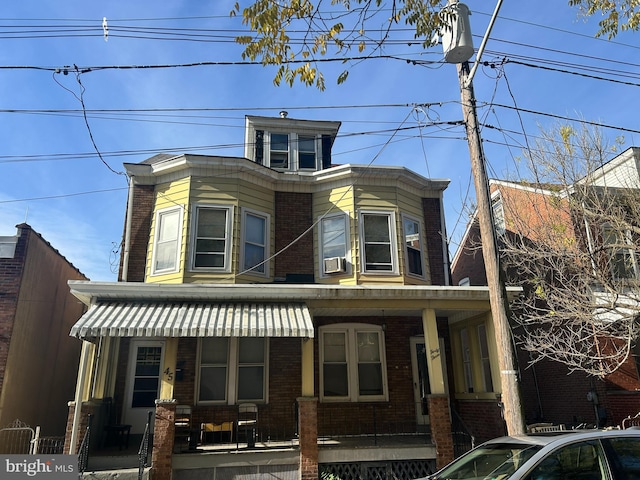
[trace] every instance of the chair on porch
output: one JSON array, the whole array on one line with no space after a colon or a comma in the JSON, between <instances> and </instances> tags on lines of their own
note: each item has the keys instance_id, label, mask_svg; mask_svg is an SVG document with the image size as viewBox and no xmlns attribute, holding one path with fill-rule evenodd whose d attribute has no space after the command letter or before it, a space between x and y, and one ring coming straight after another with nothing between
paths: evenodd
<instances>
[{"instance_id":1,"label":"chair on porch","mask_svg":"<svg viewBox=\"0 0 640 480\"><path fill-rule=\"evenodd\" d=\"M258 419L258 408L256 404L252 403L244 403L238 405L238 416L236 432L237 446L239 446L239 436L241 432L243 433L247 443L247 447L251 448L255 447L256 435L256 430Z\"/></svg>"},{"instance_id":2,"label":"chair on porch","mask_svg":"<svg viewBox=\"0 0 640 480\"><path fill-rule=\"evenodd\" d=\"M192 407L189 405L177 405L176 408L174 423L175 430L174 439L174 451L178 452L186 450L195 450L197 446L198 435L197 434L197 429L195 432L192 426Z\"/></svg>"},{"instance_id":3,"label":"chair on porch","mask_svg":"<svg viewBox=\"0 0 640 480\"><path fill-rule=\"evenodd\" d=\"M202 423L200 431L201 433L201 444L211 444L227 442L228 443L232 443L233 439L234 421L227 421L220 423Z\"/></svg>"},{"instance_id":4,"label":"chair on porch","mask_svg":"<svg viewBox=\"0 0 640 480\"><path fill-rule=\"evenodd\" d=\"M121 419L114 401L112 397L107 397L103 399L103 404L105 412L106 423L104 426L105 437L104 438L103 446L106 447L117 444L119 449L122 451L123 447L128 450L131 425L120 423Z\"/></svg>"}]
</instances>

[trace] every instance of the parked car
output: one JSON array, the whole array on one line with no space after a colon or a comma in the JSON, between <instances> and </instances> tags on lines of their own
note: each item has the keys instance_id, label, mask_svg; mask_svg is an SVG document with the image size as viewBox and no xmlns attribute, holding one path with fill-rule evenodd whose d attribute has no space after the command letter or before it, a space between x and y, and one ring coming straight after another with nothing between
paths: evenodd
<instances>
[{"instance_id":1,"label":"parked car","mask_svg":"<svg viewBox=\"0 0 640 480\"><path fill-rule=\"evenodd\" d=\"M464 479L487 480L623 480L640 479L640 429L633 429L623 430L610 430L570 431L496 438L475 448L424 480L460 480Z\"/></svg>"}]
</instances>

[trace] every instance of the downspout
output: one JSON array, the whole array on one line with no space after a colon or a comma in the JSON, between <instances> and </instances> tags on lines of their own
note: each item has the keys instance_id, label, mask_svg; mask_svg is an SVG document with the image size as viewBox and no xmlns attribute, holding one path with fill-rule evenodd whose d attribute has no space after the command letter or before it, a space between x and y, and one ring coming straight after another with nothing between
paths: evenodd
<instances>
[{"instance_id":1,"label":"downspout","mask_svg":"<svg viewBox=\"0 0 640 480\"><path fill-rule=\"evenodd\" d=\"M82 402L85 385L87 366L89 362L90 348L90 343L83 340L82 349L77 381L75 399L75 403L71 434L69 452L69 454L75 454L78 440L80 422L82 411Z\"/></svg>"},{"instance_id":2,"label":"downspout","mask_svg":"<svg viewBox=\"0 0 640 480\"><path fill-rule=\"evenodd\" d=\"M125 235L123 253L123 264L121 277L121 281L126 282L128 278L128 270L130 251L131 228L132 222L132 213L134 190L134 178L131 174L128 178L129 183L127 205L127 216L125 226Z\"/></svg>"}]
</instances>

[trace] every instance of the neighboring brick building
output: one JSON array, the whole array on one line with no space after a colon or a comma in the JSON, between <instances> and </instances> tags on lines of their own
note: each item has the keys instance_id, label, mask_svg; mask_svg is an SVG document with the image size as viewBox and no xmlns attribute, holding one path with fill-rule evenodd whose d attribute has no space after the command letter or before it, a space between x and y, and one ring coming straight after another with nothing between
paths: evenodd
<instances>
[{"instance_id":1,"label":"neighboring brick building","mask_svg":"<svg viewBox=\"0 0 640 480\"><path fill-rule=\"evenodd\" d=\"M451 343L451 332L466 324L491 333L488 289L450 288L442 195L449 181L428 179L402 167L351 165L331 166L331 151L340 123L247 116L245 158L193 155L158 155L141 163L125 165L132 183L130 231L122 263L121 283L71 282L72 292L91 308L71 332L84 341L96 370L83 392L94 391L94 397L83 396L82 412L88 412L106 398L113 398L122 416L116 420L131 426L132 437L143 433L147 411L156 411L153 462L154 478L188 478L209 474L267 473L313 479L323 470L340 476L383 471L398 478L422 477L454 456L450 411L466 368L458 342ZM468 405L483 404L481 423L495 426L490 435L501 434L497 350L492 341L470 361L483 365L487 381L478 384L474 395L461 399ZM182 450L177 404L189 406L191 426L204 442ZM247 449L252 437L243 435L239 404L257 404L256 448ZM209 452L211 441L233 450L216 456L199 456L193 449ZM80 419L70 429L77 444L82 434Z\"/></svg>"},{"instance_id":2,"label":"neighboring brick building","mask_svg":"<svg viewBox=\"0 0 640 480\"><path fill-rule=\"evenodd\" d=\"M528 353L519 348L518 352L524 413L527 423L548 422L570 426L582 424L618 426L625 417L640 412L640 380L635 356L630 356L622 368L602 380L579 371L572 371L564 364L544 359L532 364ZM555 241L551 238L542 239L541 236L559 233L567 239L579 239L579 231L584 228L585 220L569 213L571 209L556 188L552 190L548 185L543 187L493 179L490 183L496 228L500 234L521 236L534 244ZM474 219L468 226L452 264L452 280L455 285L487 285L478 224ZM639 150L631 147L589 177L593 185L626 186L635 184L640 186L637 165ZM523 283L522 275L516 269L507 275L511 282ZM637 246L629 243L629 251L636 250ZM596 226L590 225L590 231L596 231ZM631 254L628 258L635 259L637 255ZM634 265L634 272L640 272Z\"/></svg>"},{"instance_id":3,"label":"neighboring brick building","mask_svg":"<svg viewBox=\"0 0 640 480\"><path fill-rule=\"evenodd\" d=\"M70 329L87 309L68 291L67 280L86 280L85 276L72 265L56 250L27 224L19 224L16 236L0 236L0 429L18 420L34 428L39 425L44 436L61 436L65 432L69 399L73 398L76 381L69 373L78 370L80 346L69 334Z\"/></svg>"}]
</instances>

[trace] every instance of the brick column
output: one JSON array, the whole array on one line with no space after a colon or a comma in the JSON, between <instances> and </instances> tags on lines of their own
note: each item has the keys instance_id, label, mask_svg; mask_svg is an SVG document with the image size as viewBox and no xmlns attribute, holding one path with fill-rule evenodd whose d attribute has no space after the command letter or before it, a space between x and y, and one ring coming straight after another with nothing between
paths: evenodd
<instances>
[{"instance_id":1,"label":"brick column","mask_svg":"<svg viewBox=\"0 0 640 480\"><path fill-rule=\"evenodd\" d=\"M299 426L298 424L300 454L299 475L299 480L318 480L318 454L317 431L317 409L318 399L313 397L302 397L297 399L299 412Z\"/></svg>"},{"instance_id":2,"label":"brick column","mask_svg":"<svg viewBox=\"0 0 640 480\"><path fill-rule=\"evenodd\" d=\"M92 423L92 431L102 427L96 424L95 417L96 419L95 413L98 407L92 402L83 402L81 406L81 413L80 422L78 428L78 435L75 450L76 455L85 435L88 424L88 415L90 414L94 415L94 420ZM69 453L71 445L71 436L73 425L73 421L75 413L75 402L71 400L68 404L69 409L66 429L65 434L65 441L63 451L66 455ZM91 436L95 438L99 438L99 436Z\"/></svg>"},{"instance_id":3,"label":"brick column","mask_svg":"<svg viewBox=\"0 0 640 480\"><path fill-rule=\"evenodd\" d=\"M439 470L454 459L454 450L449 402L448 396L444 395L430 395L428 399L429 401L429 414L432 439L436 447L436 466Z\"/></svg>"},{"instance_id":4,"label":"brick column","mask_svg":"<svg viewBox=\"0 0 640 480\"><path fill-rule=\"evenodd\" d=\"M175 424L176 400L157 400L156 404L151 468L152 472L152 477L156 480L170 480L172 477L172 458L175 434Z\"/></svg>"}]
</instances>

